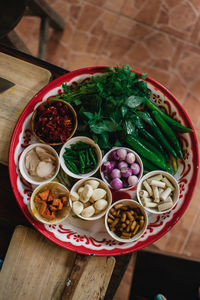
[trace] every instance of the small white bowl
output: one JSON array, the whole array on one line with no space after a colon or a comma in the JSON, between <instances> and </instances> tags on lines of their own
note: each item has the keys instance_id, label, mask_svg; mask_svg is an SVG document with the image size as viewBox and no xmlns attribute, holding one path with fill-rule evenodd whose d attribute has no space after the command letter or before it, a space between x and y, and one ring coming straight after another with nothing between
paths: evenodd
<instances>
[{"instance_id":1,"label":"small white bowl","mask_svg":"<svg viewBox=\"0 0 200 300\"><path fill-rule=\"evenodd\" d=\"M177 181L170 173L160 170L156 170L154 171L148 172L147 174L142 177L137 187L137 197L139 202L144 208L144 209L150 213L156 214L159 215L165 213L166 213L172 210L178 201L179 199L179 186ZM173 206L169 209L163 211L159 211L155 209L146 207L143 204L141 200L141 198L139 194L140 190L142 190L142 185L143 181L148 179L148 178L161 174L164 176L171 182L175 189L174 191L172 201L173 199Z\"/></svg>"},{"instance_id":2,"label":"small white bowl","mask_svg":"<svg viewBox=\"0 0 200 300\"><path fill-rule=\"evenodd\" d=\"M32 184L37 185L43 184L47 183L51 181L56 177L58 173L60 168L60 164L59 157L57 153L54 148L53 149L50 145L39 143L35 143L30 145L22 152L22 153L19 160L19 169L21 174L24 178L24 179ZM56 168L55 172L53 176L47 180L35 180L28 172L25 165L25 158L28 152L38 146L45 149L55 156L56 160Z\"/></svg>"},{"instance_id":3,"label":"small white bowl","mask_svg":"<svg viewBox=\"0 0 200 300\"><path fill-rule=\"evenodd\" d=\"M142 205L140 205L137 201L129 199L122 199L112 204L108 211L107 212L105 218L105 226L109 235L114 239L120 242L126 243L129 242L134 242L134 241L139 239L142 236L146 229L148 224L148 218L147 214L144 209ZM121 238L112 231L110 229L107 222L109 216L108 215L111 209L116 205L121 203L126 206L130 206L132 208L139 208L141 212L144 217L144 224L142 230L138 230L140 231L133 237L128 239L125 239Z\"/></svg>"},{"instance_id":4,"label":"small white bowl","mask_svg":"<svg viewBox=\"0 0 200 300\"><path fill-rule=\"evenodd\" d=\"M70 212L69 197L69 190L63 185L55 181L53 183L53 181L46 184L42 184L36 188L33 192L31 196L29 209L35 219L45 224L57 224L61 222L67 218ZM41 216L38 210L39 210L39 204L38 207L34 200L35 196L39 193L44 191L48 189L52 190L50 191L55 191L57 195L67 196L68 200L67 206L65 207L60 211L58 213L56 217L56 219L52 220L49 221Z\"/></svg>"},{"instance_id":5,"label":"small white bowl","mask_svg":"<svg viewBox=\"0 0 200 300\"><path fill-rule=\"evenodd\" d=\"M143 165L142 161L140 157L136 152L129 148L123 147L116 147L114 148L113 148L105 154L102 160L101 166L102 168L103 163L107 161L109 157L112 152L121 148L126 149L128 153L129 152L130 152L134 154L136 159L135 158L135 162L139 164L140 168L140 173L137 175L136 175L138 178L138 183L136 185L127 187L128 188L123 188L118 191L126 191L132 189L134 187L136 187L140 180L143 174ZM105 177L104 173L100 167L100 173L103 180L109 187L113 190L113 189L110 184Z\"/></svg>"},{"instance_id":6,"label":"small white bowl","mask_svg":"<svg viewBox=\"0 0 200 300\"><path fill-rule=\"evenodd\" d=\"M97 172L101 164L102 158L102 154L100 149L98 145L91 139L87 137L83 136L76 136L67 141L62 147L60 151L59 158L60 156L60 163L63 170L66 174L74 178L80 179L83 178L87 178L91 176ZM95 150L97 158L97 167L92 171L88 173L82 174L75 174L68 169L66 165L64 160L63 155L65 152L65 148L70 148L71 145L79 142L81 141L92 146Z\"/></svg>"},{"instance_id":7,"label":"small white bowl","mask_svg":"<svg viewBox=\"0 0 200 300\"><path fill-rule=\"evenodd\" d=\"M106 212L109 208L112 202L112 194L109 188L103 181L98 178L92 177L88 178L85 178L80 180L75 184L73 186L70 192L77 192L79 188L85 184L88 180L95 180L99 182L100 184L98 188L102 188L106 190L107 192L107 196L106 200L108 201L108 205L107 206L103 211L98 214L88 218L81 216L80 214L78 215L77 216L84 220L94 221L95 220L99 219L104 216ZM71 209L72 209L72 206L73 202L70 197L70 194L69 196L69 201Z\"/></svg>"}]
</instances>

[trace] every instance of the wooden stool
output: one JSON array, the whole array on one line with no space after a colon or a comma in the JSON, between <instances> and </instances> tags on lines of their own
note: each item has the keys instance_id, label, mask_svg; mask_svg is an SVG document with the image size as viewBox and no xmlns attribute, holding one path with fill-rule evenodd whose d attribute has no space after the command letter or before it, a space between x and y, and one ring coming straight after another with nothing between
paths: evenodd
<instances>
[{"instance_id":1,"label":"wooden stool","mask_svg":"<svg viewBox=\"0 0 200 300\"><path fill-rule=\"evenodd\" d=\"M12 237L0 274L0 280L1 300L19 300L23 299L36 300L43 299L48 300L52 299L59 300L96 300L104 298L107 288L115 263L115 257L99 257L78 255L55 244L34 230L23 226L17 226Z\"/></svg>"},{"instance_id":2,"label":"wooden stool","mask_svg":"<svg viewBox=\"0 0 200 300\"><path fill-rule=\"evenodd\" d=\"M65 21L43 0L21 0L19 4L16 0L5 0L0 5L0 9L4 16L3 21L1 18L0 24L2 23L4 27L0 33L0 42L7 45L15 48L26 53L30 54L30 52L24 43L13 28L14 28L23 16L35 16L40 17L41 21L40 26L40 31L38 53L38 58L45 59L46 48L48 40L48 30L50 25L53 29L57 31L63 31L65 27ZM18 7L18 10L15 9Z\"/></svg>"}]
</instances>

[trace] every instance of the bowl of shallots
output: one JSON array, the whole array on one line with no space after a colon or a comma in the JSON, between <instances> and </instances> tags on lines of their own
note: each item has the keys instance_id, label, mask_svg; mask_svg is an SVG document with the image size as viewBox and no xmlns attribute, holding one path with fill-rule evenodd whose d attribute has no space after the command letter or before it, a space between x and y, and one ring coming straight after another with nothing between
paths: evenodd
<instances>
[{"instance_id":1,"label":"bowl of shallots","mask_svg":"<svg viewBox=\"0 0 200 300\"><path fill-rule=\"evenodd\" d=\"M106 153L102 160L100 171L101 176L104 181L111 189L116 190L123 190L123 191L131 189L137 186L138 183L142 176L143 172L143 164L141 159L139 155L134 151L128 148L124 147L118 147L112 149Z\"/></svg>"}]
</instances>

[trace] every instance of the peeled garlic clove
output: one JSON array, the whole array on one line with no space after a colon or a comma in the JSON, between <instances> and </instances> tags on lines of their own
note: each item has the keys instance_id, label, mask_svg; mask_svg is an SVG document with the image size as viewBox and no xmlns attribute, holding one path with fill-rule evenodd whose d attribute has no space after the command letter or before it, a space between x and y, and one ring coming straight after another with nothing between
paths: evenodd
<instances>
[{"instance_id":1,"label":"peeled garlic clove","mask_svg":"<svg viewBox=\"0 0 200 300\"><path fill-rule=\"evenodd\" d=\"M89 206L86 208L84 208L81 214L83 217L88 218L94 215L95 211L94 207L93 206L92 204L91 206Z\"/></svg>"},{"instance_id":2,"label":"peeled garlic clove","mask_svg":"<svg viewBox=\"0 0 200 300\"><path fill-rule=\"evenodd\" d=\"M106 194L107 193L106 190L105 190L101 188L98 188L94 190L92 196L92 197L94 200L95 201L96 201L100 199L104 198L104 197Z\"/></svg>"},{"instance_id":3,"label":"peeled garlic clove","mask_svg":"<svg viewBox=\"0 0 200 300\"><path fill-rule=\"evenodd\" d=\"M87 184L84 186L84 191L83 189L82 194L83 198L88 199L86 198L90 198L93 194L93 187L92 189L91 185Z\"/></svg>"},{"instance_id":4,"label":"peeled garlic clove","mask_svg":"<svg viewBox=\"0 0 200 300\"><path fill-rule=\"evenodd\" d=\"M91 199L87 197L88 198L84 198L82 193L81 192L79 200L83 203L86 203Z\"/></svg>"},{"instance_id":5,"label":"peeled garlic clove","mask_svg":"<svg viewBox=\"0 0 200 300\"><path fill-rule=\"evenodd\" d=\"M36 172L39 177L43 177L42 178L51 176L55 168L55 167L52 163L48 162L40 161L36 169Z\"/></svg>"},{"instance_id":6,"label":"peeled garlic clove","mask_svg":"<svg viewBox=\"0 0 200 300\"><path fill-rule=\"evenodd\" d=\"M88 184L92 186L93 190L97 189L100 183L96 180L88 180L87 183Z\"/></svg>"},{"instance_id":7,"label":"peeled garlic clove","mask_svg":"<svg viewBox=\"0 0 200 300\"><path fill-rule=\"evenodd\" d=\"M94 204L95 209L102 211L103 210L107 207L108 203L105 199L99 199L101 200L97 200Z\"/></svg>"},{"instance_id":8,"label":"peeled garlic clove","mask_svg":"<svg viewBox=\"0 0 200 300\"><path fill-rule=\"evenodd\" d=\"M79 194L76 192L71 192L70 195L71 200L74 201L78 201L79 199Z\"/></svg>"},{"instance_id":9,"label":"peeled garlic clove","mask_svg":"<svg viewBox=\"0 0 200 300\"><path fill-rule=\"evenodd\" d=\"M77 201L73 202L72 208L74 213L77 215L82 214L80 213L84 210L84 206L80 201Z\"/></svg>"},{"instance_id":10,"label":"peeled garlic clove","mask_svg":"<svg viewBox=\"0 0 200 300\"><path fill-rule=\"evenodd\" d=\"M79 187L78 192L79 195L83 192L84 188L85 187L80 186L82 187Z\"/></svg>"}]
</instances>

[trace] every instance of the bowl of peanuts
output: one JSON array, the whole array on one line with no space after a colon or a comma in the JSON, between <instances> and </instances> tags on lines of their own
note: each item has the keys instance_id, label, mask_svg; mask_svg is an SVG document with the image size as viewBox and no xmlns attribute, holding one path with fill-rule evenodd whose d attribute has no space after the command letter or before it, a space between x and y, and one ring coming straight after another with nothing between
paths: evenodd
<instances>
[{"instance_id":1,"label":"bowl of peanuts","mask_svg":"<svg viewBox=\"0 0 200 300\"><path fill-rule=\"evenodd\" d=\"M137 197L139 202L144 208L144 209L150 213L158 214L162 214L168 212L173 209L177 202L179 198L179 186L177 180L170 173L160 170L155 170L157 171L152 171L143 176L140 181L137 187Z\"/></svg>"},{"instance_id":2,"label":"bowl of peanuts","mask_svg":"<svg viewBox=\"0 0 200 300\"><path fill-rule=\"evenodd\" d=\"M137 201L129 199L123 199L113 203L109 210L107 212L105 218L105 224L107 231L112 238L120 242L132 242L140 238L146 230L148 222L148 218L147 214L144 209Z\"/></svg>"}]
</instances>

